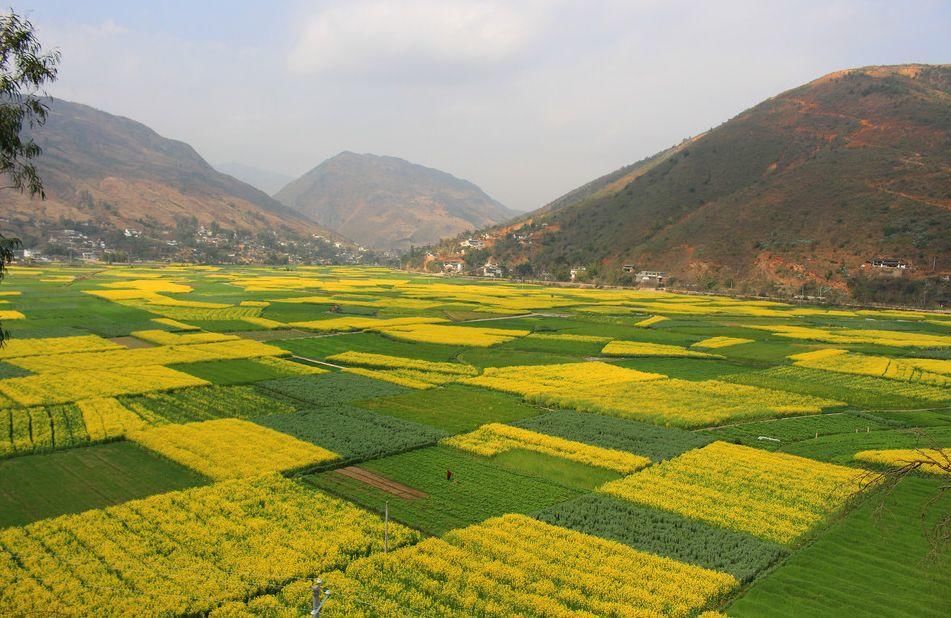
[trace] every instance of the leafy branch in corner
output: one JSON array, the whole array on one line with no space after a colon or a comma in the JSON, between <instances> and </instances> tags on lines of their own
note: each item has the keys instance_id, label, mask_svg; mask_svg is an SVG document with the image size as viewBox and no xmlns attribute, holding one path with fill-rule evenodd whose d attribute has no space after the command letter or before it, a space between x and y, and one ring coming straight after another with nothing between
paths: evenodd
<instances>
[{"instance_id":1,"label":"leafy branch in corner","mask_svg":"<svg viewBox=\"0 0 951 618\"><path fill-rule=\"evenodd\" d=\"M44 52L31 22L11 11L0 16L0 177L5 177L8 184L0 185L0 190L15 190L45 199L43 184L32 161L43 152L32 138L23 136L23 126L33 129L44 124L48 113L44 85L55 81L60 57L59 51ZM14 259L14 251L21 246L20 239L0 234L0 280L5 275L7 266ZM8 334L0 328L0 346Z\"/></svg>"}]
</instances>

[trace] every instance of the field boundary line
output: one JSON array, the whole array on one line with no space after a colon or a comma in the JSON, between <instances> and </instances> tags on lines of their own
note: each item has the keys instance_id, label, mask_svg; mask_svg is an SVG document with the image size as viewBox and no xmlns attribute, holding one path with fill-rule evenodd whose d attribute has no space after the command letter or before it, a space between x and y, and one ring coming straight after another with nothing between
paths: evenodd
<instances>
[{"instance_id":1,"label":"field boundary line","mask_svg":"<svg viewBox=\"0 0 951 618\"><path fill-rule=\"evenodd\" d=\"M297 355L292 355L291 358L296 359L302 360L317 364L331 367L342 370L346 367L325 361Z\"/></svg>"}]
</instances>

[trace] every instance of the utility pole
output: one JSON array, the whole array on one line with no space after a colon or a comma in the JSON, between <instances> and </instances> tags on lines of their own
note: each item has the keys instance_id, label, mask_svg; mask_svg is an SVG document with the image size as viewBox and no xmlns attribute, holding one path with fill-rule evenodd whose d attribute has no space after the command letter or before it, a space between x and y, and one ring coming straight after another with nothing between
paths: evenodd
<instances>
[{"instance_id":1,"label":"utility pole","mask_svg":"<svg viewBox=\"0 0 951 618\"><path fill-rule=\"evenodd\" d=\"M311 588L312 592L312 609L311 613L312 618L319 618L323 607L331 594L330 590L323 590L323 580L318 578Z\"/></svg>"},{"instance_id":2,"label":"utility pole","mask_svg":"<svg viewBox=\"0 0 951 618\"><path fill-rule=\"evenodd\" d=\"M385 509L384 532L384 552L388 554L388 499L385 503Z\"/></svg>"}]
</instances>

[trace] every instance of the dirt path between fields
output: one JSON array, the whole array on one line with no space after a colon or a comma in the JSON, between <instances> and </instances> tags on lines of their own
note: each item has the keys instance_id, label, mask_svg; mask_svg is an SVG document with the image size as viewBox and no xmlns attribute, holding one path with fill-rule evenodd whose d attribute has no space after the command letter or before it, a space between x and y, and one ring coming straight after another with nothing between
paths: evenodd
<instances>
[{"instance_id":1,"label":"dirt path between fields","mask_svg":"<svg viewBox=\"0 0 951 618\"><path fill-rule=\"evenodd\" d=\"M427 494L410 487L406 486L364 469L356 466L350 466L335 470L335 472L342 475L364 483L400 498L409 500L413 500L427 497Z\"/></svg>"}]
</instances>

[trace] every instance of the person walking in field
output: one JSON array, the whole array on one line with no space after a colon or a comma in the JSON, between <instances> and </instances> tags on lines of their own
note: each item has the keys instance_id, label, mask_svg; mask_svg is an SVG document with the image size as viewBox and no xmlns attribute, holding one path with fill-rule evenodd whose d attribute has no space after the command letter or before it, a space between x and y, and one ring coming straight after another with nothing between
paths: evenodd
<instances>
[{"instance_id":1,"label":"person walking in field","mask_svg":"<svg viewBox=\"0 0 951 618\"><path fill-rule=\"evenodd\" d=\"M453 475L453 474L451 470L447 469L446 474L446 480L450 482L451 482Z\"/></svg>"}]
</instances>

